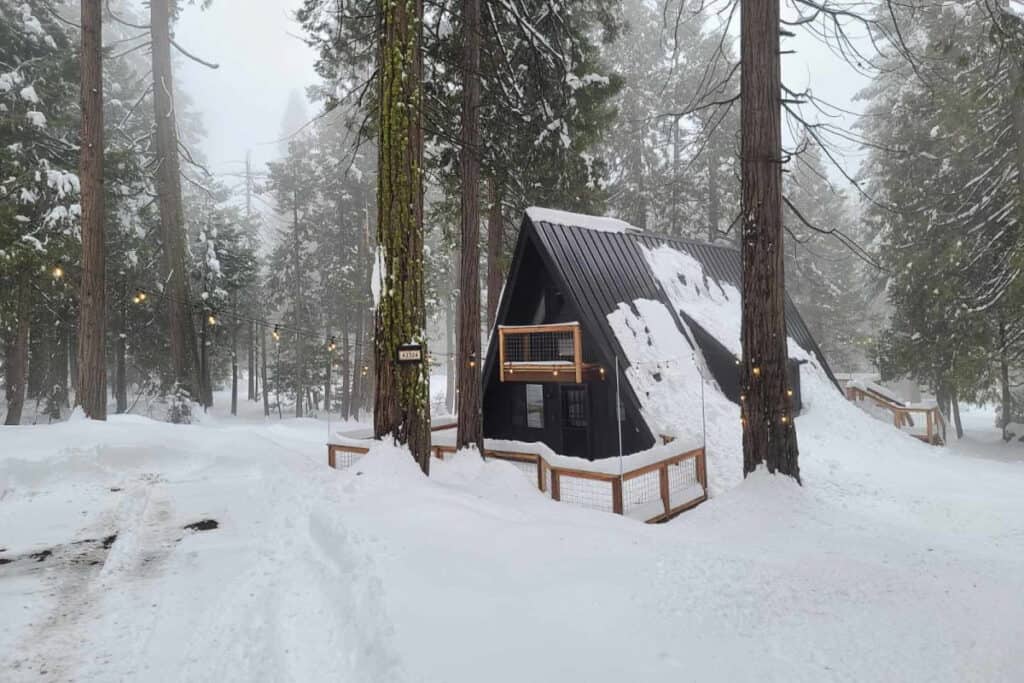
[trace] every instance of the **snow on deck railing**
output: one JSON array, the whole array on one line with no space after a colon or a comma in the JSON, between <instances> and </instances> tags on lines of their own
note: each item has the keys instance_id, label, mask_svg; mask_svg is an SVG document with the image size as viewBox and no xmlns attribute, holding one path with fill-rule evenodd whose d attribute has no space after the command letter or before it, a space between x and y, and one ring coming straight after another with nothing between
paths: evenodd
<instances>
[{"instance_id":1,"label":"snow on deck railing","mask_svg":"<svg viewBox=\"0 0 1024 683\"><path fill-rule=\"evenodd\" d=\"M554 500L619 514L647 522L663 521L707 500L706 460L703 446L698 442L675 440L626 456L593 461L556 454L543 443L485 439L483 456L488 460L503 460L521 470L540 490ZM330 466L345 469L370 450L366 440L340 436L328 446ZM442 459L455 453L455 434L444 431L433 431L432 446L435 457Z\"/></svg>"},{"instance_id":2,"label":"snow on deck railing","mask_svg":"<svg viewBox=\"0 0 1024 683\"><path fill-rule=\"evenodd\" d=\"M896 428L914 437L933 445L943 445L946 439L946 425L941 412L936 405L923 404L911 405L896 402L874 389L872 384L852 383L847 386L846 392L848 400L855 403L871 416L884 421L891 421Z\"/></svg>"}]
</instances>

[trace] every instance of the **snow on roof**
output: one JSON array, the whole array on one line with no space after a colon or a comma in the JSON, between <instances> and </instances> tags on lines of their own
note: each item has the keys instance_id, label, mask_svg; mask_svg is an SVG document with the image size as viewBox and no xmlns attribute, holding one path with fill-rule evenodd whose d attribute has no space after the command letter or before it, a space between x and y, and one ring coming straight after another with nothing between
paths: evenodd
<instances>
[{"instance_id":1,"label":"snow on roof","mask_svg":"<svg viewBox=\"0 0 1024 683\"><path fill-rule=\"evenodd\" d=\"M525 212L532 222L544 222L559 225L571 226L605 232L641 232L638 228L624 221L615 218L587 215L540 207L528 207Z\"/></svg>"},{"instance_id":2,"label":"snow on roof","mask_svg":"<svg viewBox=\"0 0 1024 683\"><path fill-rule=\"evenodd\" d=\"M740 333L741 329L741 295L733 285L721 282L708 276L701 263L689 254L665 244L654 249L640 247L656 279L663 289L675 311L686 315L722 344L737 357L741 355Z\"/></svg>"},{"instance_id":3,"label":"snow on roof","mask_svg":"<svg viewBox=\"0 0 1024 683\"><path fill-rule=\"evenodd\" d=\"M740 408L724 395L707 368L700 350L694 348L675 322L669 309L660 301L637 299L631 304L620 304L618 309L607 316L609 324L620 344L628 362L624 372L640 403L641 415L656 438L662 434L706 444L709 459L728 458L741 451ZM740 470L724 463L719 467L709 468L711 492L717 493L731 487Z\"/></svg>"}]
</instances>

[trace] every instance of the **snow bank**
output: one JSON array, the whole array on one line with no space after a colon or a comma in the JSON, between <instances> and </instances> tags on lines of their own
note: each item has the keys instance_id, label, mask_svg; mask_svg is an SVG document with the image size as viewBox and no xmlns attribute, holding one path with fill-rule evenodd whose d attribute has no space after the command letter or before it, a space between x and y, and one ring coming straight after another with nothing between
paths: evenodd
<instances>
[{"instance_id":1,"label":"snow bank","mask_svg":"<svg viewBox=\"0 0 1024 683\"><path fill-rule=\"evenodd\" d=\"M433 464L430 480L420 475L408 452L380 443L348 470L329 470L323 462L326 425L309 419L244 423L215 415L200 425L174 426L139 418L0 429L0 558L0 596L4 609L0 661L4 680L403 681L458 683L586 680L593 683L758 680L1015 681L1023 668L1024 567L1024 447L1003 443L986 415L995 448L1022 453L1014 463L963 457L948 449L929 447L875 420L844 400L817 367L802 365L805 413L796 420L804 485L759 471L739 484L739 448L712 456L709 472L721 495L670 523L655 526L548 500L508 462L483 462L471 451ZM183 527L206 518L218 520L216 529L194 531ZM50 550L43 562L29 555Z\"/></svg>"}]
</instances>

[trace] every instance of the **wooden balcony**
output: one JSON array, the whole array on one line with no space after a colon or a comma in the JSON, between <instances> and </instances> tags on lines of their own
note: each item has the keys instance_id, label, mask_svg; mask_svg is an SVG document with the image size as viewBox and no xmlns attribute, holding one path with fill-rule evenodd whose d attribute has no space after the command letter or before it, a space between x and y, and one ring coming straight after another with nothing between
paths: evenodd
<instances>
[{"instance_id":1,"label":"wooden balcony","mask_svg":"<svg viewBox=\"0 0 1024 683\"><path fill-rule=\"evenodd\" d=\"M579 322L567 323L521 326L498 326L499 342L500 376L501 382L555 382L577 383L605 379L605 369L596 363L583 362L582 331Z\"/></svg>"}]
</instances>

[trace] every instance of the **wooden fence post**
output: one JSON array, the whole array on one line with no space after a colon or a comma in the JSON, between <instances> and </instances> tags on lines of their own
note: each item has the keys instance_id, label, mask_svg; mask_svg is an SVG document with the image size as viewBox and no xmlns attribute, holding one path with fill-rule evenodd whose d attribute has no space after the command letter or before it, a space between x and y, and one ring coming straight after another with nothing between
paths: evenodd
<instances>
[{"instance_id":1,"label":"wooden fence post","mask_svg":"<svg viewBox=\"0 0 1024 683\"><path fill-rule=\"evenodd\" d=\"M560 500L560 481L559 472L556 468L551 468L551 496L553 500L558 501Z\"/></svg>"},{"instance_id":2,"label":"wooden fence post","mask_svg":"<svg viewBox=\"0 0 1024 683\"><path fill-rule=\"evenodd\" d=\"M505 331L500 325L498 329L499 335L499 351L500 373L500 381L505 382Z\"/></svg>"},{"instance_id":3,"label":"wooden fence post","mask_svg":"<svg viewBox=\"0 0 1024 683\"><path fill-rule=\"evenodd\" d=\"M623 513L623 496L622 479L615 479L611 481L612 487L612 505L614 513L622 515Z\"/></svg>"},{"instance_id":4,"label":"wooden fence post","mask_svg":"<svg viewBox=\"0 0 1024 683\"><path fill-rule=\"evenodd\" d=\"M660 493L662 500L665 513L668 514L671 508L669 485L668 465L666 465L659 468L659 481Z\"/></svg>"},{"instance_id":5,"label":"wooden fence post","mask_svg":"<svg viewBox=\"0 0 1024 683\"><path fill-rule=\"evenodd\" d=\"M574 360L575 370L575 380L576 384L582 384L582 350L581 329L578 323L573 329Z\"/></svg>"}]
</instances>

